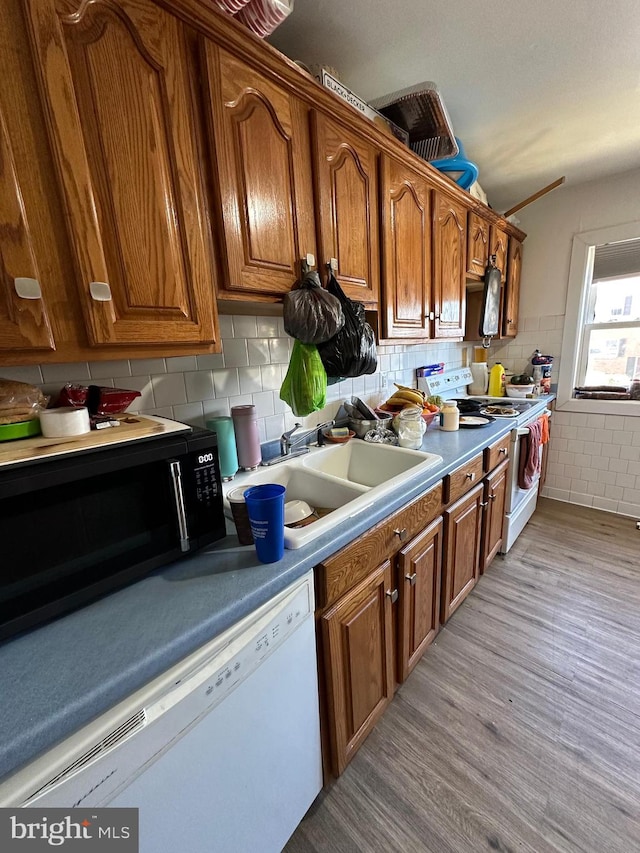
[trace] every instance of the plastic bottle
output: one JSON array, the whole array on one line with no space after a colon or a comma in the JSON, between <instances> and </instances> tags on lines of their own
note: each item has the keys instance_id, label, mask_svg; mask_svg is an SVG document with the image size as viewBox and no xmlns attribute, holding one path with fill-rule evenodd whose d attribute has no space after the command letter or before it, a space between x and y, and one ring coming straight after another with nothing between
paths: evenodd
<instances>
[{"instance_id":1,"label":"plastic bottle","mask_svg":"<svg viewBox=\"0 0 640 853\"><path fill-rule=\"evenodd\" d=\"M206 428L217 434L218 446L218 452L220 467L220 473L223 482L232 480L239 468L237 453L235 435L233 422L231 418L226 416L219 416L206 421Z\"/></svg>"},{"instance_id":2,"label":"plastic bottle","mask_svg":"<svg viewBox=\"0 0 640 853\"><path fill-rule=\"evenodd\" d=\"M262 460L257 420L256 409L254 405L244 405L231 407L231 416L233 420L237 449L238 460L240 467L244 470L253 470L259 466Z\"/></svg>"},{"instance_id":3,"label":"plastic bottle","mask_svg":"<svg viewBox=\"0 0 640 853\"><path fill-rule=\"evenodd\" d=\"M492 397L500 397L505 396L505 391L504 387L505 381L505 370L502 364L498 362L491 369L489 376L489 381L488 394Z\"/></svg>"},{"instance_id":4,"label":"plastic bottle","mask_svg":"<svg viewBox=\"0 0 640 853\"><path fill-rule=\"evenodd\" d=\"M460 412L454 401L445 401L441 409L441 428L446 431L455 431L459 429L459 422Z\"/></svg>"}]
</instances>

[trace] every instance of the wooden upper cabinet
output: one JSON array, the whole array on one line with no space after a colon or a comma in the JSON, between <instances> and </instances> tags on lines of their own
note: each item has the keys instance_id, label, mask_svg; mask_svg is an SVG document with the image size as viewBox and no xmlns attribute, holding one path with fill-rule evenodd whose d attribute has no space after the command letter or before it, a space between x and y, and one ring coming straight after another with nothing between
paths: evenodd
<instances>
[{"instance_id":1,"label":"wooden upper cabinet","mask_svg":"<svg viewBox=\"0 0 640 853\"><path fill-rule=\"evenodd\" d=\"M377 303L379 290L378 192L377 168L378 151L369 143L315 110L312 114L317 229L319 249L318 266L322 267L333 258L337 260L336 278L348 296L366 303Z\"/></svg>"},{"instance_id":2,"label":"wooden upper cabinet","mask_svg":"<svg viewBox=\"0 0 640 853\"><path fill-rule=\"evenodd\" d=\"M466 248L467 210L462 204L442 193L436 191L433 217L434 227L434 305L435 319L434 338L463 338L465 329L466 283Z\"/></svg>"},{"instance_id":3,"label":"wooden upper cabinet","mask_svg":"<svg viewBox=\"0 0 640 853\"><path fill-rule=\"evenodd\" d=\"M503 285L506 281L508 244L509 238L505 231L492 224L490 231L490 237L489 256L495 255L496 259L495 263L497 267L501 272L501 281Z\"/></svg>"},{"instance_id":4,"label":"wooden upper cabinet","mask_svg":"<svg viewBox=\"0 0 640 853\"><path fill-rule=\"evenodd\" d=\"M505 287L503 315L503 335L509 337L516 337L518 330L518 323L520 283L522 260L522 243L512 237L509 242L507 270L507 279Z\"/></svg>"},{"instance_id":5,"label":"wooden upper cabinet","mask_svg":"<svg viewBox=\"0 0 640 853\"><path fill-rule=\"evenodd\" d=\"M43 350L54 350L55 346L42 290L41 276L35 254L10 140L4 117L0 111L0 352Z\"/></svg>"},{"instance_id":6,"label":"wooden upper cabinet","mask_svg":"<svg viewBox=\"0 0 640 853\"><path fill-rule=\"evenodd\" d=\"M149 0L25 0L33 44L37 56L56 164L65 197L71 240L76 257L82 306L91 344L130 344L213 343L217 337L214 270L195 125L191 53L184 24Z\"/></svg>"},{"instance_id":7,"label":"wooden upper cabinet","mask_svg":"<svg viewBox=\"0 0 640 853\"><path fill-rule=\"evenodd\" d=\"M420 175L404 165L388 157L382 159L381 195L382 201L382 236L384 281L382 291L383 336L387 338L419 338L426 339L430 338L431 282L431 192L428 184Z\"/></svg>"},{"instance_id":8,"label":"wooden upper cabinet","mask_svg":"<svg viewBox=\"0 0 640 853\"><path fill-rule=\"evenodd\" d=\"M203 38L202 46L208 84L209 133L215 144L210 157L217 166L217 182L219 186L228 269L221 295L231 296L249 292L279 294L288 292L300 274L300 259L316 252L310 146L307 109L300 100L232 55Z\"/></svg>"},{"instance_id":9,"label":"wooden upper cabinet","mask_svg":"<svg viewBox=\"0 0 640 853\"><path fill-rule=\"evenodd\" d=\"M489 239L490 225L488 221L478 214L470 212L468 216L467 264L466 271L467 275L483 278L485 274L489 255Z\"/></svg>"}]
</instances>

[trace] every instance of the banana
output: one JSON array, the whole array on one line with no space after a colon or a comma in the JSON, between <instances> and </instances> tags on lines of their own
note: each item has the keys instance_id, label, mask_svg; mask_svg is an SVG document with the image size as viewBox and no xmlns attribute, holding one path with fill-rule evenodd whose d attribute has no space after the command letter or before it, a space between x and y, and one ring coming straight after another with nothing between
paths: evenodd
<instances>
[{"instance_id":1,"label":"banana","mask_svg":"<svg viewBox=\"0 0 640 853\"><path fill-rule=\"evenodd\" d=\"M394 405L403 405L407 403L418 406L422 408L424 404L424 401L421 395L417 392L411 392L411 390L404 389L395 392L388 400L387 403Z\"/></svg>"},{"instance_id":2,"label":"banana","mask_svg":"<svg viewBox=\"0 0 640 853\"><path fill-rule=\"evenodd\" d=\"M402 386L394 383L398 389L393 395L391 399L397 398L399 400L403 399L422 407L424 404L424 396L420 391Z\"/></svg>"}]
</instances>

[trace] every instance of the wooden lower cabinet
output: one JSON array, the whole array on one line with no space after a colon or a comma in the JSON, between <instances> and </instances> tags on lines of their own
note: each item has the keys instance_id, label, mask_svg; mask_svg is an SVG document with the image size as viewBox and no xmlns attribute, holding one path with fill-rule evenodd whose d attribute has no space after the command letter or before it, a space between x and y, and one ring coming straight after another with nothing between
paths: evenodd
<instances>
[{"instance_id":1,"label":"wooden lower cabinet","mask_svg":"<svg viewBox=\"0 0 640 853\"><path fill-rule=\"evenodd\" d=\"M441 620L444 624L447 620L472 590L478 579L480 571L482 512L484 484L480 483L471 490L445 511L444 546L444 562L442 574Z\"/></svg>"},{"instance_id":2,"label":"wooden lower cabinet","mask_svg":"<svg viewBox=\"0 0 640 853\"><path fill-rule=\"evenodd\" d=\"M398 682L404 682L438 632L440 623L440 600L442 537L443 520L439 517L397 554L397 562L399 601L398 628Z\"/></svg>"},{"instance_id":3,"label":"wooden lower cabinet","mask_svg":"<svg viewBox=\"0 0 640 853\"><path fill-rule=\"evenodd\" d=\"M328 724L331 744L330 753L331 770L336 776L342 772L356 750L372 729L393 697L395 682L393 660L392 600L397 593L392 586L392 569L390 560L386 560L321 616L321 624L328 710Z\"/></svg>"},{"instance_id":4,"label":"wooden lower cabinet","mask_svg":"<svg viewBox=\"0 0 640 853\"><path fill-rule=\"evenodd\" d=\"M482 531L482 554L480 570L484 573L498 552L502 543L507 483L508 460L498 466L491 474L486 477L484 484L483 508L484 512Z\"/></svg>"}]
</instances>

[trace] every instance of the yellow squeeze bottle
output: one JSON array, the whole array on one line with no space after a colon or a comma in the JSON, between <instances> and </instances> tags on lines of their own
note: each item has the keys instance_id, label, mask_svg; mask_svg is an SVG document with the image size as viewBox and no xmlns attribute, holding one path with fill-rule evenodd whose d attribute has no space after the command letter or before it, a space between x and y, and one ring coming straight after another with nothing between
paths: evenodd
<instances>
[{"instance_id":1,"label":"yellow squeeze bottle","mask_svg":"<svg viewBox=\"0 0 640 853\"><path fill-rule=\"evenodd\" d=\"M488 392L489 396L496 397L500 397L505 396L504 383L505 385L505 369L501 363L497 363L490 369Z\"/></svg>"}]
</instances>

